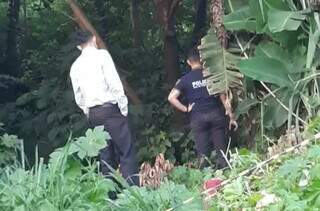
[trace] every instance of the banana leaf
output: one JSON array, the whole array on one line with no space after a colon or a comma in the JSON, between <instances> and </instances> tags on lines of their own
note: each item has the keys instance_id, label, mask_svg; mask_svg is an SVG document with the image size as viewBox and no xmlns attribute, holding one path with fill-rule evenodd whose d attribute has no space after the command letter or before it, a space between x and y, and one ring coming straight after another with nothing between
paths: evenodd
<instances>
[{"instance_id":1,"label":"banana leaf","mask_svg":"<svg viewBox=\"0 0 320 211\"><path fill-rule=\"evenodd\" d=\"M236 55L230 53L222 47L217 37L212 29L210 29L205 37L201 39L201 44L199 47L200 56L203 63L205 69L204 74L207 80L207 85L208 91L210 95L214 95L220 93L224 93L231 88L239 87L242 85L242 81L243 75L237 71L237 65L240 60L240 57Z\"/></svg>"}]
</instances>

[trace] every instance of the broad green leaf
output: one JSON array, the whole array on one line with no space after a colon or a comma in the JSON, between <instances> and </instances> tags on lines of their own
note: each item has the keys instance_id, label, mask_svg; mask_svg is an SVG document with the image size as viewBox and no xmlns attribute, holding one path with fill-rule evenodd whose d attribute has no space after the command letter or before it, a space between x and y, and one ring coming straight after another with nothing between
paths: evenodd
<instances>
[{"instance_id":1,"label":"broad green leaf","mask_svg":"<svg viewBox=\"0 0 320 211\"><path fill-rule=\"evenodd\" d=\"M256 57L265 57L280 60L288 60L290 59L288 53L281 47L277 44L273 42L263 42L259 44L256 49L255 52Z\"/></svg>"},{"instance_id":2,"label":"broad green leaf","mask_svg":"<svg viewBox=\"0 0 320 211\"><path fill-rule=\"evenodd\" d=\"M59 148L57 149L53 152L50 154L49 165L51 170L55 170L55 172L60 165L61 167L62 162L65 157L66 156L67 156L66 148L62 149L64 148Z\"/></svg>"},{"instance_id":3,"label":"broad green leaf","mask_svg":"<svg viewBox=\"0 0 320 211\"><path fill-rule=\"evenodd\" d=\"M82 137L78 139L78 141L74 144L79 147L78 156L81 158L79 159L83 159L85 157L94 157L98 155L100 150L107 146L106 140L103 141L105 142L97 142L91 141L83 137Z\"/></svg>"},{"instance_id":4,"label":"broad green leaf","mask_svg":"<svg viewBox=\"0 0 320 211\"><path fill-rule=\"evenodd\" d=\"M302 21L306 19L306 15L302 12L301 11L297 12L293 11L283 11L274 9L270 9L268 13L268 25L271 32L276 33L274 32L279 32L287 30L289 31L293 31L298 29L302 22Z\"/></svg>"},{"instance_id":5,"label":"broad green leaf","mask_svg":"<svg viewBox=\"0 0 320 211\"><path fill-rule=\"evenodd\" d=\"M268 31L267 22L267 13L269 8L268 7L265 0L250 0L249 2L250 12L255 19L256 21L256 29L257 33L264 33Z\"/></svg>"},{"instance_id":6,"label":"broad green leaf","mask_svg":"<svg viewBox=\"0 0 320 211\"><path fill-rule=\"evenodd\" d=\"M80 164L79 160L76 160L72 158L69 158L67 164L64 174L65 174L65 177L72 179L77 179L80 175L81 177L81 162Z\"/></svg>"},{"instance_id":7,"label":"broad green leaf","mask_svg":"<svg viewBox=\"0 0 320 211\"><path fill-rule=\"evenodd\" d=\"M267 9L271 9L275 8L273 9L284 10L290 10L290 8L287 1L285 0L260 0L258 1L264 2L267 7Z\"/></svg>"},{"instance_id":8,"label":"broad green leaf","mask_svg":"<svg viewBox=\"0 0 320 211\"><path fill-rule=\"evenodd\" d=\"M286 199L286 210L292 211L299 210L308 210L307 207L308 209L307 201L305 200L295 200L290 197L289 196L287 201Z\"/></svg>"},{"instance_id":9,"label":"broad green leaf","mask_svg":"<svg viewBox=\"0 0 320 211\"><path fill-rule=\"evenodd\" d=\"M267 35L271 37L273 41L277 42L282 46L284 46L289 50L295 49L297 45L299 36L301 34L297 31L283 31L275 33L267 32Z\"/></svg>"},{"instance_id":10,"label":"broad green leaf","mask_svg":"<svg viewBox=\"0 0 320 211\"><path fill-rule=\"evenodd\" d=\"M273 42L261 42L257 47L255 51L256 58L257 57L262 57L269 58L277 60L286 66L288 73L299 73L305 71L304 67L305 65L305 61L303 58L304 54L300 52L299 53L299 48L289 52L288 50L283 48L279 45ZM301 47L297 46L297 48Z\"/></svg>"},{"instance_id":11,"label":"broad green leaf","mask_svg":"<svg viewBox=\"0 0 320 211\"><path fill-rule=\"evenodd\" d=\"M280 166L277 172L279 176L286 178L299 178L300 176L300 172L307 167L308 162L299 157L297 158L286 161L282 166Z\"/></svg>"},{"instance_id":12,"label":"broad green leaf","mask_svg":"<svg viewBox=\"0 0 320 211\"><path fill-rule=\"evenodd\" d=\"M292 82L290 80L288 76L289 71L287 70L286 66L279 61L275 59L269 58L251 58L246 60L242 60L239 65L239 68L242 73L248 77L252 78L252 79L266 82L270 83L275 84L281 87L290 86L292 86Z\"/></svg>"},{"instance_id":13,"label":"broad green leaf","mask_svg":"<svg viewBox=\"0 0 320 211\"><path fill-rule=\"evenodd\" d=\"M232 201L242 196L245 190L243 179L240 177L239 177L232 183L225 186L223 190L224 198L228 200Z\"/></svg>"},{"instance_id":14,"label":"broad green leaf","mask_svg":"<svg viewBox=\"0 0 320 211\"><path fill-rule=\"evenodd\" d=\"M271 96L269 96L269 97L265 102L265 108L263 116L264 127L271 129L279 128L281 126L288 120L288 111L281 106L276 100L276 99ZM292 91L288 88L284 88L279 91L279 92L275 93L278 99L288 107L289 107L289 101L292 95ZM292 105L294 109L296 106L298 101L298 97L294 96Z\"/></svg>"},{"instance_id":15,"label":"broad green leaf","mask_svg":"<svg viewBox=\"0 0 320 211\"><path fill-rule=\"evenodd\" d=\"M237 117L237 118L241 115L247 113L251 108L259 103L260 102L256 99L253 99L247 98L246 99L240 102L237 107L235 111L235 113Z\"/></svg>"},{"instance_id":16,"label":"broad green leaf","mask_svg":"<svg viewBox=\"0 0 320 211\"><path fill-rule=\"evenodd\" d=\"M106 147L107 145L107 141L111 138L109 134L105 131L103 126L99 126L92 129L88 129L86 133L86 136L80 137L75 141L69 144L67 148L60 148L56 149L53 153L50 154L50 162L53 166L58 164L58 162L61 158L77 153L77 154L81 160L82 159L86 157L94 157L98 155L100 150Z\"/></svg>"},{"instance_id":17,"label":"broad green leaf","mask_svg":"<svg viewBox=\"0 0 320 211\"><path fill-rule=\"evenodd\" d=\"M199 48L201 59L203 61L203 65L206 70L204 74L207 78L207 86L209 94L212 95L220 93L224 93L231 88L238 87L242 85L242 74L234 70L239 60L239 57L228 52L222 47L218 39L212 29L210 29L205 37L201 39L201 44Z\"/></svg>"},{"instance_id":18,"label":"broad green leaf","mask_svg":"<svg viewBox=\"0 0 320 211\"><path fill-rule=\"evenodd\" d=\"M94 157L98 155L100 150L106 147L107 145L107 140L111 139L110 135L105 131L103 126L99 126L92 129L88 129L85 137L82 137L78 138L76 142L72 143L72 149L78 149L77 153L81 160L82 159L87 156L90 157Z\"/></svg>"},{"instance_id":19,"label":"broad green leaf","mask_svg":"<svg viewBox=\"0 0 320 211\"><path fill-rule=\"evenodd\" d=\"M251 16L250 10L251 9L247 6L235 11L225 16L224 17L224 26L229 30L244 30L252 32L255 32L256 28L256 23L255 19Z\"/></svg>"},{"instance_id":20,"label":"broad green leaf","mask_svg":"<svg viewBox=\"0 0 320 211\"><path fill-rule=\"evenodd\" d=\"M230 6L229 2L230 2L232 7L233 11L236 11L242 8L246 5L248 5L249 1L250 0L227 0L229 1L225 3L225 9L228 13L232 12Z\"/></svg>"}]
</instances>

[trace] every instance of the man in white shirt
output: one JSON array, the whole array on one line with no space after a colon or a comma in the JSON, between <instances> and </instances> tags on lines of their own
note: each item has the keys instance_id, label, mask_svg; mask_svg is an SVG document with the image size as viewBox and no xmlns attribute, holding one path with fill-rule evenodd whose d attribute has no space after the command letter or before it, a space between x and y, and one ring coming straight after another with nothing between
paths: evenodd
<instances>
[{"instance_id":1,"label":"man in white shirt","mask_svg":"<svg viewBox=\"0 0 320 211\"><path fill-rule=\"evenodd\" d=\"M139 185L138 170L132 138L127 119L128 109L128 101L125 95L123 87L113 61L108 51L97 48L96 37L89 32L81 31L77 31L76 36L78 47L82 52L71 67L70 76L74 92L76 103L83 111L89 119L90 124L92 127L104 125L106 131L110 133L112 140L108 141L108 146L100 152L101 170L104 175L107 176L111 173L108 165L115 169L117 168L120 160L120 170L124 178L132 185Z\"/></svg>"}]
</instances>

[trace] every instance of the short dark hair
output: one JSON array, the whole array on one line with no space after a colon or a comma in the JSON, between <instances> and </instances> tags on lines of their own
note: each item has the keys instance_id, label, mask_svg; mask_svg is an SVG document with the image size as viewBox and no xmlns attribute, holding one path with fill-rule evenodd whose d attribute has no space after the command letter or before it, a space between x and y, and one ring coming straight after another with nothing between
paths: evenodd
<instances>
[{"instance_id":1,"label":"short dark hair","mask_svg":"<svg viewBox=\"0 0 320 211\"><path fill-rule=\"evenodd\" d=\"M199 51L195 49L191 49L191 51L190 49L187 56L187 60L189 60L189 61L194 63L199 62L200 62L200 58Z\"/></svg>"},{"instance_id":2,"label":"short dark hair","mask_svg":"<svg viewBox=\"0 0 320 211\"><path fill-rule=\"evenodd\" d=\"M75 33L75 41L77 45L81 45L86 43L94 36L90 31L84 30L77 30Z\"/></svg>"}]
</instances>

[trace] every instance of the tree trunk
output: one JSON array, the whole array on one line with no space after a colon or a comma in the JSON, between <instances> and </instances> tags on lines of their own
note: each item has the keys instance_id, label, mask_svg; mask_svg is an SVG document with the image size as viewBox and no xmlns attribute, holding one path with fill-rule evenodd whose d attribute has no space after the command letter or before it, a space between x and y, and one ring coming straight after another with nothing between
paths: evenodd
<instances>
[{"instance_id":1,"label":"tree trunk","mask_svg":"<svg viewBox=\"0 0 320 211\"><path fill-rule=\"evenodd\" d=\"M168 24L168 32L165 34L164 47L165 70L167 81L169 88L173 88L172 87L176 82L178 78L179 74L179 60L178 43L176 35L175 24L175 19L173 16Z\"/></svg>"},{"instance_id":2,"label":"tree trunk","mask_svg":"<svg viewBox=\"0 0 320 211\"><path fill-rule=\"evenodd\" d=\"M20 0L9 0L8 3L9 3L8 8L8 21L7 40L6 55L5 70L4 70L6 74L8 74L12 76L18 76L19 72L20 62L18 44L18 28L19 18Z\"/></svg>"},{"instance_id":3,"label":"tree trunk","mask_svg":"<svg viewBox=\"0 0 320 211\"><path fill-rule=\"evenodd\" d=\"M133 37L133 43L134 47L138 47L142 45L142 41L139 17L139 8L138 1L136 0L131 0L130 10L131 22Z\"/></svg>"},{"instance_id":4,"label":"tree trunk","mask_svg":"<svg viewBox=\"0 0 320 211\"><path fill-rule=\"evenodd\" d=\"M178 77L179 73L179 65L178 42L176 37L175 20L175 13L178 6L181 0L154 0L156 8L156 20L163 26L165 31L164 44L164 48L165 70L167 81L167 85L171 88L175 83Z\"/></svg>"},{"instance_id":5,"label":"tree trunk","mask_svg":"<svg viewBox=\"0 0 320 211\"><path fill-rule=\"evenodd\" d=\"M195 0L195 7L196 11L194 28L193 32L192 41L192 45L191 47L193 48L199 45L200 43L201 38L205 35L205 31L207 24L207 0Z\"/></svg>"},{"instance_id":6,"label":"tree trunk","mask_svg":"<svg viewBox=\"0 0 320 211\"><path fill-rule=\"evenodd\" d=\"M223 6L223 0L212 0L212 19L214 28L218 38L222 46L225 48L227 47L227 34L223 24L224 9Z\"/></svg>"}]
</instances>

